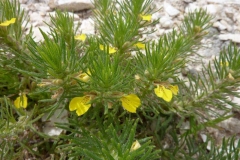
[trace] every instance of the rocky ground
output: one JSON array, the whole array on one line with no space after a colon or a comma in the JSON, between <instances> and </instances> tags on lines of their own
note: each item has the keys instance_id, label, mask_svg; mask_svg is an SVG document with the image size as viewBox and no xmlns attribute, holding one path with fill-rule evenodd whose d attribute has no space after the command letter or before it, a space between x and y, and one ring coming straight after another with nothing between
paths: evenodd
<instances>
[{"instance_id":1,"label":"rocky ground","mask_svg":"<svg viewBox=\"0 0 240 160\"><path fill-rule=\"evenodd\" d=\"M185 14L190 11L201 8L206 8L209 13L215 17L212 19L213 27L209 31L211 36L208 37L202 41L204 47L197 52L202 56L203 56L202 61L206 63L213 60L217 56L219 55L221 48L228 45L230 41L240 43L240 0L154 0L153 4L158 9L163 8L152 16L154 20L160 18L160 22L155 26L156 32L152 34L152 38L156 38L168 32L170 32L173 27L181 23ZM91 17L91 13L90 9L94 7L90 0L20 0L21 6L30 17L30 22L28 27L33 26L33 30L36 41L41 41L42 37L40 33L39 28L48 33L49 27L43 22L50 23L50 15L54 16L56 9L66 10L70 12L74 11L74 21L81 24L80 29L81 32L87 34L95 34L94 22ZM235 134L240 135L239 118L231 118L221 123L223 130L209 129L209 132L213 134L214 137L220 140L222 137ZM201 70L201 65L192 63L188 67L188 72L196 72ZM234 101L240 104L240 100L235 98ZM202 137L204 140L205 136L203 133Z\"/></svg>"}]
</instances>

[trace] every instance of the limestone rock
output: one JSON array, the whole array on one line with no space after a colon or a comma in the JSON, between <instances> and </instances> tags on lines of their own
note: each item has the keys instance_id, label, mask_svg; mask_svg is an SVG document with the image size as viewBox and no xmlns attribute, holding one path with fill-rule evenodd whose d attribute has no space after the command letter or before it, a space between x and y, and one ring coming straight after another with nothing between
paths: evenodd
<instances>
[{"instance_id":1,"label":"limestone rock","mask_svg":"<svg viewBox=\"0 0 240 160\"><path fill-rule=\"evenodd\" d=\"M208 13L214 15L217 13L218 13L219 6L218 8L218 6L213 4L210 4L205 6L202 8L206 8Z\"/></svg>"},{"instance_id":2,"label":"limestone rock","mask_svg":"<svg viewBox=\"0 0 240 160\"><path fill-rule=\"evenodd\" d=\"M49 6L52 8L58 9L66 11L79 11L87 9L89 9L93 8L93 4L91 0L49 0Z\"/></svg>"},{"instance_id":3,"label":"limestone rock","mask_svg":"<svg viewBox=\"0 0 240 160\"><path fill-rule=\"evenodd\" d=\"M240 4L240 1L238 0L207 0L208 3L216 3L229 4Z\"/></svg>"},{"instance_id":4,"label":"limestone rock","mask_svg":"<svg viewBox=\"0 0 240 160\"><path fill-rule=\"evenodd\" d=\"M80 28L81 33L88 34L94 34L95 33L94 22L91 18L90 18L83 20L81 25Z\"/></svg>"},{"instance_id":5,"label":"limestone rock","mask_svg":"<svg viewBox=\"0 0 240 160\"><path fill-rule=\"evenodd\" d=\"M220 30L226 30L228 28L226 26L221 23L222 22L216 21L218 22L214 22L213 27L215 27L219 29Z\"/></svg>"},{"instance_id":6,"label":"limestone rock","mask_svg":"<svg viewBox=\"0 0 240 160\"><path fill-rule=\"evenodd\" d=\"M179 10L174 7L170 4L166 2L164 2L164 7L165 13L166 11L168 15L173 17L177 16L180 12Z\"/></svg>"},{"instance_id":7,"label":"limestone rock","mask_svg":"<svg viewBox=\"0 0 240 160\"><path fill-rule=\"evenodd\" d=\"M63 130L64 129L58 128L55 126L56 121L58 123L62 122L60 123L67 123L68 121L67 117L68 113L66 110L62 111L61 109L57 109L49 120L47 120L47 118L48 114L46 114L42 117L42 121L46 123L44 124L43 128L43 131L44 133L49 135L50 136L56 136L60 135Z\"/></svg>"},{"instance_id":8,"label":"limestone rock","mask_svg":"<svg viewBox=\"0 0 240 160\"><path fill-rule=\"evenodd\" d=\"M44 40L42 35L39 29L40 29L44 32L46 33L50 32L50 31L49 27L43 26L39 27L34 27L33 30L33 35L34 39L36 42L43 41Z\"/></svg>"},{"instance_id":9,"label":"limestone rock","mask_svg":"<svg viewBox=\"0 0 240 160\"><path fill-rule=\"evenodd\" d=\"M200 6L199 6L194 3L189 3L189 5L185 8L185 12L188 13L189 12L193 12L195 10L199 10L200 8Z\"/></svg>"},{"instance_id":10,"label":"limestone rock","mask_svg":"<svg viewBox=\"0 0 240 160\"><path fill-rule=\"evenodd\" d=\"M227 33L229 34L220 34L219 37L220 40L232 40L233 42L240 43L240 34L233 34Z\"/></svg>"},{"instance_id":11,"label":"limestone rock","mask_svg":"<svg viewBox=\"0 0 240 160\"><path fill-rule=\"evenodd\" d=\"M171 27L173 24L173 22L169 16L164 16L160 18L160 23L162 27L167 28Z\"/></svg>"}]
</instances>

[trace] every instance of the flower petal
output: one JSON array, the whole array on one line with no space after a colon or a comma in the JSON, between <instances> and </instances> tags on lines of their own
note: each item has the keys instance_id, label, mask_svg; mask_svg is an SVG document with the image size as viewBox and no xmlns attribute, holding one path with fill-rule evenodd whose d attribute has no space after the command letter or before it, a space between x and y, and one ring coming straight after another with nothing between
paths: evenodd
<instances>
[{"instance_id":1,"label":"flower petal","mask_svg":"<svg viewBox=\"0 0 240 160\"><path fill-rule=\"evenodd\" d=\"M140 143L136 140L135 143L134 141L131 147L130 152L136 150L141 147Z\"/></svg>"},{"instance_id":2,"label":"flower petal","mask_svg":"<svg viewBox=\"0 0 240 160\"><path fill-rule=\"evenodd\" d=\"M145 44L140 42L138 42L134 45L140 49L145 49Z\"/></svg>"},{"instance_id":3,"label":"flower petal","mask_svg":"<svg viewBox=\"0 0 240 160\"><path fill-rule=\"evenodd\" d=\"M129 94L131 95L124 96L121 98L120 99L122 103L122 106L128 111L132 113L136 113L136 110L141 104L140 100L137 95L133 94Z\"/></svg>"},{"instance_id":4,"label":"flower petal","mask_svg":"<svg viewBox=\"0 0 240 160\"><path fill-rule=\"evenodd\" d=\"M162 85L158 85L157 88L154 89L156 95L161 98L168 102L170 102L172 98L172 91L168 89L164 88L166 87Z\"/></svg>"},{"instance_id":5,"label":"flower petal","mask_svg":"<svg viewBox=\"0 0 240 160\"><path fill-rule=\"evenodd\" d=\"M12 18L11 20L5 21L2 23L0 23L0 26L7 26L11 24L15 23L16 19L17 18Z\"/></svg>"},{"instance_id":6,"label":"flower petal","mask_svg":"<svg viewBox=\"0 0 240 160\"><path fill-rule=\"evenodd\" d=\"M152 17L152 15L148 14L150 15L140 15L142 19L142 20L147 21L151 21Z\"/></svg>"},{"instance_id":7,"label":"flower petal","mask_svg":"<svg viewBox=\"0 0 240 160\"><path fill-rule=\"evenodd\" d=\"M115 53L115 52L118 50L114 47L109 46L109 50L108 53L111 54ZM100 44L99 46L100 50L104 50L104 48L107 48L105 46Z\"/></svg>"},{"instance_id":8,"label":"flower petal","mask_svg":"<svg viewBox=\"0 0 240 160\"><path fill-rule=\"evenodd\" d=\"M22 108L20 107L25 108L27 107L27 99L26 94L22 94L24 95L17 97L15 101L14 102L15 107L18 108Z\"/></svg>"},{"instance_id":9,"label":"flower petal","mask_svg":"<svg viewBox=\"0 0 240 160\"><path fill-rule=\"evenodd\" d=\"M179 89L177 85L170 85L169 88L175 96L176 94L177 96Z\"/></svg>"},{"instance_id":10,"label":"flower petal","mask_svg":"<svg viewBox=\"0 0 240 160\"><path fill-rule=\"evenodd\" d=\"M100 50L104 50L104 45L100 44L99 46Z\"/></svg>"},{"instance_id":11,"label":"flower petal","mask_svg":"<svg viewBox=\"0 0 240 160\"><path fill-rule=\"evenodd\" d=\"M117 51L115 47L109 47L109 54L112 54L116 52Z\"/></svg>"},{"instance_id":12,"label":"flower petal","mask_svg":"<svg viewBox=\"0 0 240 160\"><path fill-rule=\"evenodd\" d=\"M85 82L89 81L90 77L87 73L82 73L79 75L79 79L84 82Z\"/></svg>"},{"instance_id":13,"label":"flower petal","mask_svg":"<svg viewBox=\"0 0 240 160\"><path fill-rule=\"evenodd\" d=\"M74 37L76 40L85 41L86 37L86 35L84 34L79 34L81 35L77 35Z\"/></svg>"},{"instance_id":14,"label":"flower petal","mask_svg":"<svg viewBox=\"0 0 240 160\"><path fill-rule=\"evenodd\" d=\"M76 110L77 115L80 116L87 112L88 110L91 106L92 105L87 103L89 103L91 99L90 96L84 96L82 97L76 97L71 100L69 106L70 111L72 111Z\"/></svg>"}]
</instances>

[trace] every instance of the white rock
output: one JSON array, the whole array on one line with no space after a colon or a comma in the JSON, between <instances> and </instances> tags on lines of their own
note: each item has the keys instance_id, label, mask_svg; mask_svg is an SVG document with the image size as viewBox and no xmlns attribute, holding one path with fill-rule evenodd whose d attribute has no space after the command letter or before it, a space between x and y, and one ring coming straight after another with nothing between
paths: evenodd
<instances>
[{"instance_id":1,"label":"white rock","mask_svg":"<svg viewBox=\"0 0 240 160\"><path fill-rule=\"evenodd\" d=\"M224 20L222 20L219 22L227 28L227 31L231 32L232 31L232 27L229 23Z\"/></svg>"},{"instance_id":2,"label":"white rock","mask_svg":"<svg viewBox=\"0 0 240 160\"><path fill-rule=\"evenodd\" d=\"M171 27L173 24L173 22L169 16L164 16L160 18L160 21L159 21L162 27L167 28Z\"/></svg>"},{"instance_id":3,"label":"white rock","mask_svg":"<svg viewBox=\"0 0 240 160\"><path fill-rule=\"evenodd\" d=\"M49 6L52 8L54 8L66 11L78 11L86 9L90 9L94 7L92 1L90 0L49 0Z\"/></svg>"},{"instance_id":4,"label":"white rock","mask_svg":"<svg viewBox=\"0 0 240 160\"><path fill-rule=\"evenodd\" d=\"M235 13L234 16L233 20L238 24L236 25L240 25L240 14L239 13Z\"/></svg>"},{"instance_id":5,"label":"white rock","mask_svg":"<svg viewBox=\"0 0 240 160\"><path fill-rule=\"evenodd\" d=\"M214 15L218 12L218 8L217 5L210 4L203 7L205 9L206 8L208 13Z\"/></svg>"},{"instance_id":6,"label":"white rock","mask_svg":"<svg viewBox=\"0 0 240 160\"><path fill-rule=\"evenodd\" d=\"M90 18L83 20L81 26L80 27L81 33L88 34L95 34L94 21Z\"/></svg>"},{"instance_id":7,"label":"white rock","mask_svg":"<svg viewBox=\"0 0 240 160\"><path fill-rule=\"evenodd\" d=\"M184 2L189 3L191 3L195 1L196 0L184 0Z\"/></svg>"},{"instance_id":8,"label":"white rock","mask_svg":"<svg viewBox=\"0 0 240 160\"><path fill-rule=\"evenodd\" d=\"M238 0L207 0L208 3L215 3L228 4L240 4L240 1Z\"/></svg>"},{"instance_id":9,"label":"white rock","mask_svg":"<svg viewBox=\"0 0 240 160\"><path fill-rule=\"evenodd\" d=\"M197 5L195 4L197 3L190 3L185 9L185 13L192 12L196 10L199 10L201 8Z\"/></svg>"},{"instance_id":10,"label":"white rock","mask_svg":"<svg viewBox=\"0 0 240 160\"><path fill-rule=\"evenodd\" d=\"M237 14L237 12L233 7L229 7L224 9L226 16L232 20L233 20L234 15L235 11Z\"/></svg>"},{"instance_id":11,"label":"white rock","mask_svg":"<svg viewBox=\"0 0 240 160\"><path fill-rule=\"evenodd\" d=\"M220 34L219 37L220 40L232 40L233 42L240 43L240 34L233 34L227 33L229 34Z\"/></svg>"},{"instance_id":12,"label":"white rock","mask_svg":"<svg viewBox=\"0 0 240 160\"><path fill-rule=\"evenodd\" d=\"M32 12L34 13L30 14L30 21L33 22L38 22L40 23L38 24L43 23L43 17L37 12Z\"/></svg>"},{"instance_id":13,"label":"white rock","mask_svg":"<svg viewBox=\"0 0 240 160\"><path fill-rule=\"evenodd\" d=\"M38 4L36 8L38 11L45 12L49 12L51 10L50 7L44 4L40 5Z\"/></svg>"},{"instance_id":14,"label":"white rock","mask_svg":"<svg viewBox=\"0 0 240 160\"><path fill-rule=\"evenodd\" d=\"M43 41L44 40L42 35L39 29L40 29L46 33L49 33L50 31L49 27L43 26L39 27L34 27L33 30L33 37L36 42Z\"/></svg>"},{"instance_id":15,"label":"white rock","mask_svg":"<svg viewBox=\"0 0 240 160\"><path fill-rule=\"evenodd\" d=\"M43 131L44 133L49 135L50 136L56 136L60 135L63 130L64 129L59 128L58 129L55 125L56 122L61 123L67 123L68 121L67 117L68 113L66 110L57 109L54 113L51 118L47 120L47 118L48 114L46 114L42 117L42 121L46 123L44 124L43 128Z\"/></svg>"},{"instance_id":16,"label":"white rock","mask_svg":"<svg viewBox=\"0 0 240 160\"><path fill-rule=\"evenodd\" d=\"M201 137L204 143L205 142L207 141L207 135L205 134L200 134ZM207 148L209 150L211 150L211 141L208 141Z\"/></svg>"},{"instance_id":17,"label":"white rock","mask_svg":"<svg viewBox=\"0 0 240 160\"><path fill-rule=\"evenodd\" d=\"M19 1L21 4L25 4L29 1L27 0L20 0Z\"/></svg>"},{"instance_id":18,"label":"white rock","mask_svg":"<svg viewBox=\"0 0 240 160\"><path fill-rule=\"evenodd\" d=\"M232 118L232 117L228 119L219 123L218 125L231 133L238 134L240 133L240 129L239 125L240 121L236 118Z\"/></svg>"},{"instance_id":19,"label":"white rock","mask_svg":"<svg viewBox=\"0 0 240 160\"><path fill-rule=\"evenodd\" d=\"M162 16L163 15L159 12L155 12L157 13L152 14L152 19L153 21L156 20L160 19Z\"/></svg>"},{"instance_id":20,"label":"white rock","mask_svg":"<svg viewBox=\"0 0 240 160\"><path fill-rule=\"evenodd\" d=\"M167 14L173 17L177 16L180 12L179 10L174 7L170 4L166 2L164 2L164 8L165 12L169 13Z\"/></svg>"},{"instance_id":21,"label":"white rock","mask_svg":"<svg viewBox=\"0 0 240 160\"><path fill-rule=\"evenodd\" d=\"M219 29L220 30L226 30L227 28L227 27L218 21L216 22L214 22L213 27L215 27Z\"/></svg>"}]
</instances>

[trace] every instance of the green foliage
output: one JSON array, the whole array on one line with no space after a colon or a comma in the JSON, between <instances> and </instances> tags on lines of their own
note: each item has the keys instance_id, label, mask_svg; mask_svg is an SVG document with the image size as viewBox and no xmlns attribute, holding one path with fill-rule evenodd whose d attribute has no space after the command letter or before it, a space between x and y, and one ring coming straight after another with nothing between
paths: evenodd
<instances>
[{"instance_id":1,"label":"green foliage","mask_svg":"<svg viewBox=\"0 0 240 160\"><path fill-rule=\"evenodd\" d=\"M49 158L62 159L132 159L136 160L161 159L238 159L239 153L239 142L233 137L223 139L221 145L217 146L215 140L209 136L204 143L199 137L200 133L205 132L207 127L217 128L217 124L231 117L231 107L239 110L239 104L234 104L230 98L239 97L240 69L240 50L235 44L231 44L220 52L219 56L207 65L203 64L202 72L195 76L189 75L183 79L179 78L180 72L191 59L197 49L201 47L201 41L208 33L212 17L203 9L188 13L181 24L171 32L160 37L156 40L151 40L143 37L154 32L153 26L159 22L151 20L151 15L157 11L152 5L152 0L125 0L121 1L109 0L94 1L93 17L96 24L96 35L86 35L86 39L77 40L76 36L79 26L74 25L73 17L68 13L57 11L55 16L51 16L50 33L40 30L44 39L37 43L32 35L32 30L26 31L27 17L17 1L3 0L0 4L0 24L16 17L16 22L6 26L0 26L0 153L1 159L17 159L26 158L45 159ZM45 134L43 130L47 122L42 120L43 115L51 119L57 109L66 110L70 113L64 117L70 123L60 123L54 124L59 128L63 129L61 135L55 137ZM84 100L73 105L73 110L78 109L83 115L78 118L75 112L70 112L69 105L72 99L77 97ZM14 105L16 98L22 95L27 95L27 106L26 110L20 102L18 108ZM129 113L125 107L137 109L136 113ZM137 98L129 99L126 95L135 95L129 97L139 97L141 103L140 107ZM161 96L155 92L160 85L162 89ZM189 129L184 128L184 122L189 122ZM170 98L170 103L164 100L164 96ZM88 102L82 97L89 97Z\"/></svg>"},{"instance_id":2,"label":"green foliage","mask_svg":"<svg viewBox=\"0 0 240 160\"><path fill-rule=\"evenodd\" d=\"M155 148L152 144L150 138L146 138L138 140L142 147L134 149L133 145L135 141L135 135L137 125L137 121L133 121L129 120L122 124L119 124L119 122L114 122L112 118L109 118L107 123L106 120L103 124L99 124L98 130L89 132L85 127L79 125L78 121L74 121L66 125L59 124L59 126L67 130L67 131L71 131L71 134L61 137L64 139L68 139L69 144L65 144L60 146L65 153L70 157L74 157L74 159L84 158L85 159L94 159L98 160L105 159L113 159L111 160L118 159L123 160L127 159L132 160L139 159L137 160L143 159L141 160L150 159L155 159L159 158L158 155L159 150L152 150ZM67 126L75 126L77 125L80 127L73 129Z\"/></svg>"}]
</instances>

